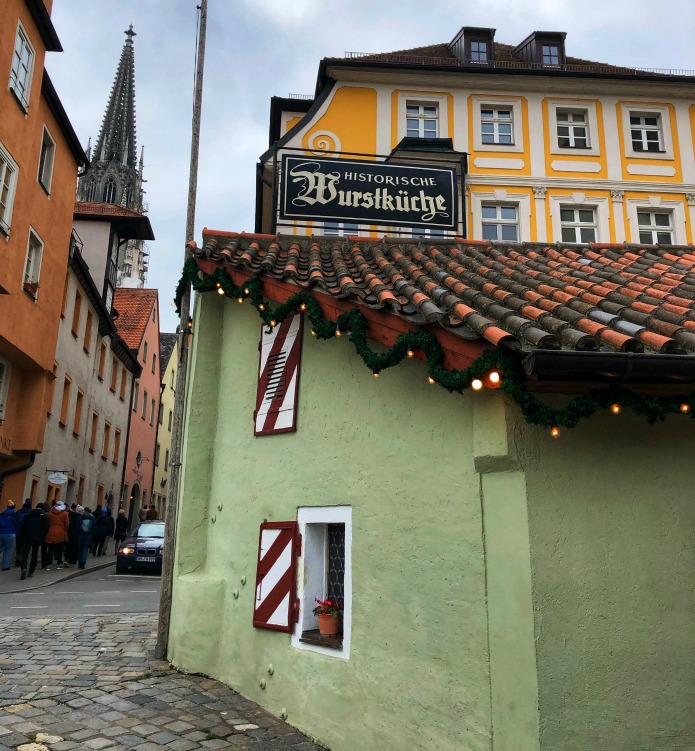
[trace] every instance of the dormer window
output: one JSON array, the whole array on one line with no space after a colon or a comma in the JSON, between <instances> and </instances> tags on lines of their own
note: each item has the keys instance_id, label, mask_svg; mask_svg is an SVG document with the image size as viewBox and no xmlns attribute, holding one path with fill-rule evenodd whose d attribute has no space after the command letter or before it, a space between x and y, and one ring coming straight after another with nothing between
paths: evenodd
<instances>
[{"instance_id":1,"label":"dormer window","mask_svg":"<svg viewBox=\"0 0 695 751\"><path fill-rule=\"evenodd\" d=\"M472 40L470 44L470 58L471 62L488 62L489 56L489 42L482 40Z\"/></svg>"},{"instance_id":2,"label":"dormer window","mask_svg":"<svg viewBox=\"0 0 695 751\"><path fill-rule=\"evenodd\" d=\"M544 44L542 47L542 62L544 66L558 66L560 63L560 49L558 45L548 45Z\"/></svg>"}]
</instances>

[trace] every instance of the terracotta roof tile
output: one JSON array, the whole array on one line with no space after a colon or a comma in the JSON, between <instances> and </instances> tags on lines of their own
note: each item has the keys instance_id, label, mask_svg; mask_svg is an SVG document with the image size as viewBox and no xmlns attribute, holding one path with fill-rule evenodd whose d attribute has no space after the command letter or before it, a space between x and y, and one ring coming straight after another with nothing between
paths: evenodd
<instances>
[{"instance_id":1,"label":"terracotta roof tile","mask_svg":"<svg viewBox=\"0 0 695 751\"><path fill-rule=\"evenodd\" d=\"M130 349L137 351L140 346L144 332L151 314L153 305L157 305L157 289L144 289L116 288L114 299L114 306L119 315L115 322L118 332Z\"/></svg>"},{"instance_id":2,"label":"terracotta roof tile","mask_svg":"<svg viewBox=\"0 0 695 751\"><path fill-rule=\"evenodd\" d=\"M695 254L692 246L544 246L538 243L503 244L459 239L431 244L424 240L394 238L274 237L206 231L203 245L195 254L258 276L290 281L298 286L399 315L417 325L435 324L467 339L479 337L497 346L502 340L523 349L536 348L671 353L695 353Z\"/></svg>"}]
</instances>

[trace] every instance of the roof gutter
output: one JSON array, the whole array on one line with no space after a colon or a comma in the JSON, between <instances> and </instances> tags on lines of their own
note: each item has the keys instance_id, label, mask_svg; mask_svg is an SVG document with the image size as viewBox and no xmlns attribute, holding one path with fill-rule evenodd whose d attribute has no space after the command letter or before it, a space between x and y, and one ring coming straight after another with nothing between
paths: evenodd
<instances>
[{"instance_id":1,"label":"roof gutter","mask_svg":"<svg viewBox=\"0 0 695 751\"><path fill-rule=\"evenodd\" d=\"M554 350L534 350L525 357L522 362L525 373L540 380L571 381L616 381L638 383L695 384L695 355L678 355L643 353L586 352Z\"/></svg>"}]
</instances>

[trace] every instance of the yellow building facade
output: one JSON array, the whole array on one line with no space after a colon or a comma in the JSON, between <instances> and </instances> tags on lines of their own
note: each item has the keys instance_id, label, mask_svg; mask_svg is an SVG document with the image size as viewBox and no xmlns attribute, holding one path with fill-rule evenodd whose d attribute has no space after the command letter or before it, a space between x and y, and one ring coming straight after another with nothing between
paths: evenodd
<instances>
[{"instance_id":1,"label":"yellow building facade","mask_svg":"<svg viewBox=\"0 0 695 751\"><path fill-rule=\"evenodd\" d=\"M169 468L171 453L174 408L176 392L175 388L176 383L178 360L178 334L162 333L160 337L160 361L162 369L162 376L157 439L155 454L155 465L154 482L151 502L155 505L160 519L164 519L168 490Z\"/></svg>"},{"instance_id":2,"label":"yellow building facade","mask_svg":"<svg viewBox=\"0 0 695 751\"><path fill-rule=\"evenodd\" d=\"M276 99L271 117L271 148L261 158L262 175L272 183L280 155L288 150L310 155L374 160L387 159L408 140L422 139L419 158L437 162L442 142L464 161L458 232L470 239L509 241L692 244L695 215L695 76L667 71L649 72L566 57L564 33L535 32L516 47L494 42L494 30L465 27L451 43L389 53L322 60L316 97L311 101ZM308 223L302 227L280 221L268 209L258 214L256 230L311 234L418 235L417 231L381 226ZM429 154L425 141L438 145Z\"/></svg>"}]
</instances>

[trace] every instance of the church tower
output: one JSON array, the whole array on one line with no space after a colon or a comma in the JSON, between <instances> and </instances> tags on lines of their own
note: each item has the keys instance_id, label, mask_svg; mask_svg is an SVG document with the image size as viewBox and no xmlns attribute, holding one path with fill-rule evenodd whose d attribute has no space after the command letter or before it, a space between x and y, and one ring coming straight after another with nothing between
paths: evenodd
<instances>
[{"instance_id":1,"label":"church tower","mask_svg":"<svg viewBox=\"0 0 695 751\"><path fill-rule=\"evenodd\" d=\"M87 153L91 161L90 167L78 182L77 201L114 204L139 213L145 213L143 182L144 147L138 163L135 124L134 33L132 23L125 32L126 38L97 141L93 150L89 146ZM118 287L144 287L147 268L147 254L142 241L130 240L126 246L120 250L118 260Z\"/></svg>"}]
</instances>

